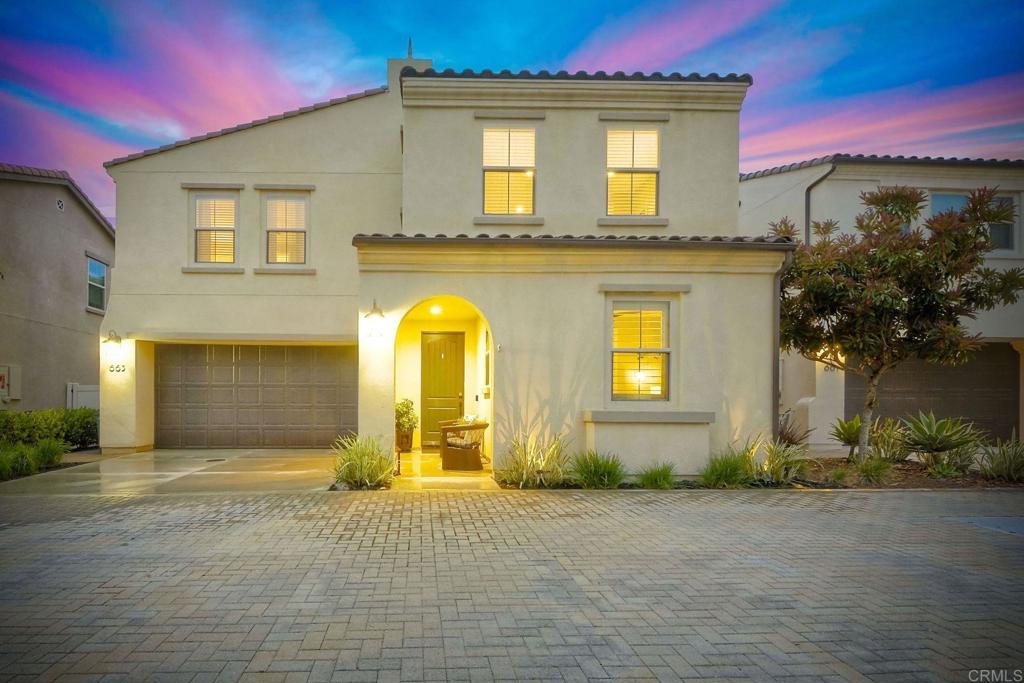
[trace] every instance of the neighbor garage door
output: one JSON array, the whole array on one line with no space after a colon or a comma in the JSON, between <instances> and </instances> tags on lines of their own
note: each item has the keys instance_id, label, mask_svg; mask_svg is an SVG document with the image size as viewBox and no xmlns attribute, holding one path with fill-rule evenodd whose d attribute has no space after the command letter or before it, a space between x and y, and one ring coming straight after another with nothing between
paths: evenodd
<instances>
[{"instance_id":1,"label":"neighbor garage door","mask_svg":"<svg viewBox=\"0 0 1024 683\"><path fill-rule=\"evenodd\" d=\"M356 430L357 356L356 347L321 347L183 344L157 344L156 349L156 422L155 445L162 448L275 447L327 447L337 435Z\"/></svg>"},{"instance_id":2,"label":"neighbor garage door","mask_svg":"<svg viewBox=\"0 0 1024 683\"><path fill-rule=\"evenodd\" d=\"M944 367L918 360L907 361L883 376L879 398L881 416L902 417L930 410L940 417L964 416L997 437L1008 438L1015 428L1019 434L1020 356L1009 343L990 343L984 345L965 365L954 367ZM862 408L865 392L864 380L849 372L846 376L845 403L846 419L850 418Z\"/></svg>"}]
</instances>

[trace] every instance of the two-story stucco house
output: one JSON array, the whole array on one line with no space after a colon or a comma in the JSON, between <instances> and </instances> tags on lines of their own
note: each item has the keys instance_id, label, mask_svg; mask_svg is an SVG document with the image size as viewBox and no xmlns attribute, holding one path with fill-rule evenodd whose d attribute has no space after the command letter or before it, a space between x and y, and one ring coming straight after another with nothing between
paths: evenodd
<instances>
[{"instance_id":1,"label":"two-story stucco house","mask_svg":"<svg viewBox=\"0 0 1024 683\"><path fill-rule=\"evenodd\" d=\"M994 268L1024 266L1024 235L1021 218L1021 202L1024 191L1024 160L994 160L837 154L740 176L740 233L762 234L770 222L789 215L804 232L804 239L810 239L809 227L814 220L837 219L843 231L852 231L855 216L864 209L859 194L884 186L910 186L926 190L927 200L920 222L935 213L962 207L969 192L980 187L998 188L1000 196L1014 205L1015 219L1012 223L990 226L993 248L987 263ZM968 363L955 367L943 367L916 360L905 363L883 377L879 410L883 416L902 417L923 410L942 416L965 416L998 437L1007 438L1024 423L1024 301L1013 306L994 309L969 322L969 328L986 342ZM785 409L792 409L799 423L814 429L811 442L827 443L831 424L838 416L853 417L864 403L864 383L860 377L839 372L795 355L785 355L782 360L781 402Z\"/></svg>"},{"instance_id":2,"label":"two-story stucco house","mask_svg":"<svg viewBox=\"0 0 1024 683\"><path fill-rule=\"evenodd\" d=\"M107 303L109 285L108 270L114 263L114 229L67 172L0 163L0 354L0 410L28 410L97 404L96 388L100 372L96 340Z\"/></svg>"},{"instance_id":3,"label":"two-story stucco house","mask_svg":"<svg viewBox=\"0 0 1024 683\"><path fill-rule=\"evenodd\" d=\"M101 444L108 451L174 447L322 447L348 429L394 441L394 401L411 398L422 418L415 445L436 445L440 420L470 414L487 419L486 448L498 461L514 434L566 435L575 447L617 452L632 470L655 461L674 462L679 473L694 473L716 447L774 430L778 273L793 246L788 240L738 236L738 116L750 76L435 72L428 60L389 60L387 86L108 162L117 187L118 263L101 349L116 371L103 374Z\"/></svg>"}]
</instances>

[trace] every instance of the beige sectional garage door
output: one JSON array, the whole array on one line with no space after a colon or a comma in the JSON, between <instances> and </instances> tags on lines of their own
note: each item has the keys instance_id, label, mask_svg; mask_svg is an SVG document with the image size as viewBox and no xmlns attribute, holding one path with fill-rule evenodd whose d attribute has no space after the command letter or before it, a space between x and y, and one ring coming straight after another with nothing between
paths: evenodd
<instances>
[{"instance_id":1,"label":"beige sectional garage door","mask_svg":"<svg viewBox=\"0 0 1024 683\"><path fill-rule=\"evenodd\" d=\"M982 346L965 365L954 367L944 367L918 360L907 361L883 376L879 398L881 416L904 417L922 411L932 411L939 417L961 416L971 420L994 436L1007 439L1015 429L1019 435L1020 356L1009 343L989 343ZM849 419L862 408L865 394L865 384L862 378L848 372L845 379L845 418Z\"/></svg>"},{"instance_id":2,"label":"beige sectional garage door","mask_svg":"<svg viewBox=\"0 0 1024 683\"><path fill-rule=\"evenodd\" d=\"M357 409L357 353L355 347L269 346L209 344L157 344L156 349L156 423L155 446L161 448L290 447L326 447L339 435L355 430Z\"/></svg>"}]
</instances>

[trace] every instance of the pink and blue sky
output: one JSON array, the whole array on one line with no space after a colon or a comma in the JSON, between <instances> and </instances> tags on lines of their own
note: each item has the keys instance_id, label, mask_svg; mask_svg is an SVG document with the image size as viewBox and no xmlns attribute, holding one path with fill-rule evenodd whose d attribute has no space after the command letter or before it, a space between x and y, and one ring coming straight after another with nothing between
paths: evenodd
<instances>
[{"instance_id":1,"label":"pink and blue sky","mask_svg":"<svg viewBox=\"0 0 1024 683\"><path fill-rule=\"evenodd\" d=\"M106 215L114 215L114 188L101 162L128 153L383 84L386 57L403 55L411 35L417 56L433 58L436 68L748 72L755 78L741 117L741 170L748 171L835 152L1024 158L1024 2L1013 0L815 2L807 0L695 0L640 3L522 0L513 9L505 3L455 2L430 3L284 2L269 0L5 0L0 3L0 161L69 170Z\"/></svg>"}]
</instances>

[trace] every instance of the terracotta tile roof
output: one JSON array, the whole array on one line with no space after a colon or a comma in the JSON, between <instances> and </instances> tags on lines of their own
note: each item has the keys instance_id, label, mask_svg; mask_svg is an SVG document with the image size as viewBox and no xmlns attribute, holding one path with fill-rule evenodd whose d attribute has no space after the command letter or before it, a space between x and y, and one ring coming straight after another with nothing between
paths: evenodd
<instances>
[{"instance_id":1,"label":"terracotta tile roof","mask_svg":"<svg viewBox=\"0 0 1024 683\"><path fill-rule=\"evenodd\" d=\"M456 71L450 68L440 71L430 68L420 71L411 66L402 68L401 77L461 78L470 79L496 79L609 81L685 82L712 82L753 84L752 75L731 73L723 75L715 73L704 75L695 72L686 75L676 72L665 74L658 72L647 74L636 72L629 74L619 71L610 74L603 71L591 73L580 71L573 73L564 70L553 73L543 69L535 73L525 70L517 72L506 70L495 72L488 69L478 72L470 70Z\"/></svg>"},{"instance_id":2,"label":"terracotta tile roof","mask_svg":"<svg viewBox=\"0 0 1024 683\"><path fill-rule=\"evenodd\" d=\"M1024 159L995 159L917 156L845 154L841 153L829 155L753 172L740 174L741 181L779 174L804 168L834 163L900 164L989 167L994 168L1024 168Z\"/></svg>"},{"instance_id":3,"label":"terracotta tile roof","mask_svg":"<svg viewBox=\"0 0 1024 683\"><path fill-rule=\"evenodd\" d=\"M71 176L65 170L47 169L11 164L0 162L0 177L14 177L20 180L32 181L65 185L76 196L83 206L108 233L113 238L115 234L114 228L77 184Z\"/></svg>"},{"instance_id":4,"label":"terracotta tile roof","mask_svg":"<svg viewBox=\"0 0 1024 683\"><path fill-rule=\"evenodd\" d=\"M172 149L214 138L307 113L313 111L387 92L387 87L380 87L317 103L279 114L260 119L170 143L156 148L152 148L104 162L104 167L108 168L122 163L153 155Z\"/></svg>"},{"instance_id":5,"label":"terracotta tile roof","mask_svg":"<svg viewBox=\"0 0 1024 683\"><path fill-rule=\"evenodd\" d=\"M354 236L352 242L354 246L378 244L429 245L451 244L456 245L494 245L600 247L676 248L725 248L790 250L795 249L795 243L791 239L775 236L711 236L665 235L646 236L640 235L544 235L522 234L518 235L500 234L492 236L487 234L458 234L454 236L398 233L392 234L377 233L367 234L360 233Z\"/></svg>"}]
</instances>

